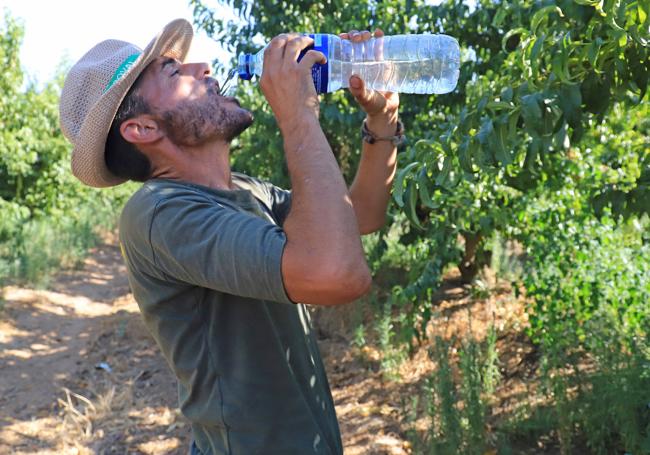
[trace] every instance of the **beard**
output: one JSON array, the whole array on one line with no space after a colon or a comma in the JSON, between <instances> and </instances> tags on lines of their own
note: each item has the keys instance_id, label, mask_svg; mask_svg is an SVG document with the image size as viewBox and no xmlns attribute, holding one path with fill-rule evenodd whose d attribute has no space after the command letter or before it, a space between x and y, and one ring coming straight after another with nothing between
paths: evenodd
<instances>
[{"instance_id":1,"label":"beard","mask_svg":"<svg viewBox=\"0 0 650 455\"><path fill-rule=\"evenodd\" d=\"M235 98L221 97L214 86L208 86L207 95L198 100L187 100L180 103L174 108L159 114L162 125L170 140L180 146L198 146L206 143L224 141L229 143L249 127L253 122L253 116L251 112L241 107Z\"/></svg>"}]
</instances>

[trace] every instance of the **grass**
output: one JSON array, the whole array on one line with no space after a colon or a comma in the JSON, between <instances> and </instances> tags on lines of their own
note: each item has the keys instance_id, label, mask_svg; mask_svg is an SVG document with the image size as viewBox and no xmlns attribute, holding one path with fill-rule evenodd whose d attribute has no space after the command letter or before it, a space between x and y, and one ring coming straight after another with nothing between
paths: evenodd
<instances>
[{"instance_id":1,"label":"grass","mask_svg":"<svg viewBox=\"0 0 650 455\"><path fill-rule=\"evenodd\" d=\"M100 241L102 235L116 228L117 210L95 210L89 207L80 209L76 214L31 219L21 226L16 228L10 237L6 238L0 244L0 286L12 283L27 284L40 288L47 287L53 274L61 268L75 268L81 264L88 251Z\"/></svg>"}]
</instances>

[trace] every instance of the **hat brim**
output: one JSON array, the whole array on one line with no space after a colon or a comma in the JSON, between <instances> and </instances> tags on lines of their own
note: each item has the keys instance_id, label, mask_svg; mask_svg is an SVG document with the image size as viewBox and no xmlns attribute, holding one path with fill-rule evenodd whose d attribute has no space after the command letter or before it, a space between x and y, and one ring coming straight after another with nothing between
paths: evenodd
<instances>
[{"instance_id":1,"label":"hat brim","mask_svg":"<svg viewBox=\"0 0 650 455\"><path fill-rule=\"evenodd\" d=\"M141 73L152 61L161 56L167 56L183 62L189 50L193 36L193 30L191 24L184 19L178 19L167 24L164 28L145 48L142 53L124 75L104 93L89 111L79 131L78 139L72 152L71 165L73 174L80 180L87 185L100 188L114 186L122 183L127 180L116 176L109 171L105 162L105 148L107 136L114 118L121 103L131 87Z\"/></svg>"}]
</instances>

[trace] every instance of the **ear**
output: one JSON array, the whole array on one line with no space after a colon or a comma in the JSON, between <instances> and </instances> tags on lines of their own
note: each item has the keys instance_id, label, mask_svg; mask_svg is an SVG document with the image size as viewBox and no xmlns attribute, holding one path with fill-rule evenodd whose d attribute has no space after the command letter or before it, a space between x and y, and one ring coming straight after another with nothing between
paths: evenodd
<instances>
[{"instance_id":1,"label":"ear","mask_svg":"<svg viewBox=\"0 0 650 455\"><path fill-rule=\"evenodd\" d=\"M126 141L135 144L149 144L160 139L164 134L156 120L147 115L141 115L124 121L120 126L120 132Z\"/></svg>"}]
</instances>

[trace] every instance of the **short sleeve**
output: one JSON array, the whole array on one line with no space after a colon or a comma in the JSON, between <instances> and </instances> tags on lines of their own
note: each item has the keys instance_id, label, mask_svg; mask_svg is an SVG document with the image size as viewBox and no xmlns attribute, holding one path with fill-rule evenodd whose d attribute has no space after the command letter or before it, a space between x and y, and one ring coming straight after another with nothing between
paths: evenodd
<instances>
[{"instance_id":1,"label":"short sleeve","mask_svg":"<svg viewBox=\"0 0 650 455\"><path fill-rule=\"evenodd\" d=\"M288 215L291 207L291 202L292 198L291 191L280 188L270 183L266 183L268 192L271 202L271 208L275 218L280 226L282 226Z\"/></svg>"},{"instance_id":2,"label":"short sleeve","mask_svg":"<svg viewBox=\"0 0 650 455\"><path fill-rule=\"evenodd\" d=\"M286 237L281 228L258 216L223 205L197 195L193 197L168 198L158 202L151 222L150 239L154 264L165 275L165 279L172 279L234 295L284 303L292 303L286 293L282 280L281 263Z\"/></svg>"}]
</instances>

